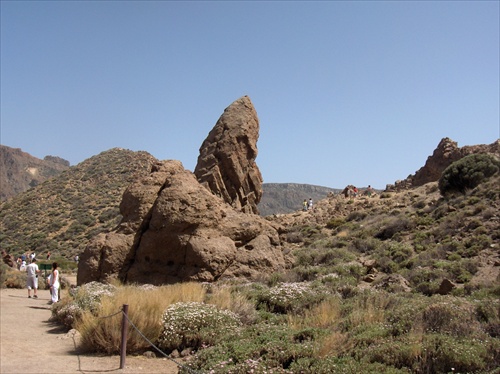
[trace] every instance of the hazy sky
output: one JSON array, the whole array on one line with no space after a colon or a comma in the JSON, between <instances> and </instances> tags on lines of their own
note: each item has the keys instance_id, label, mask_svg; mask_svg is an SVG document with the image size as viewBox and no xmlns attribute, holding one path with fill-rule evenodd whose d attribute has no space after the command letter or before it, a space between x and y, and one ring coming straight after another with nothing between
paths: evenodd
<instances>
[{"instance_id":1,"label":"hazy sky","mask_svg":"<svg viewBox=\"0 0 500 374\"><path fill-rule=\"evenodd\" d=\"M179 159L187 169L194 170L201 144L227 106L243 95L250 96L260 119L259 154L257 160L265 182L295 182L342 188L348 184L381 188L420 169L444 136L456 141L458 145L491 144L500 137L499 1L232 1L1 1L1 144L20 149L42 159L47 154L62 157L73 165L113 147L147 151L159 159Z\"/></svg>"}]
</instances>

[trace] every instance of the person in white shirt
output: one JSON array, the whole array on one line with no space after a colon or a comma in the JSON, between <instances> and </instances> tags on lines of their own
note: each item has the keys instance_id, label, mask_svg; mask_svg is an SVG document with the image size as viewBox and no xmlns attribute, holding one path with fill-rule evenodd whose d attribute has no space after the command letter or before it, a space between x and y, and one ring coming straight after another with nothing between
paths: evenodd
<instances>
[{"instance_id":1,"label":"person in white shirt","mask_svg":"<svg viewBox=\"0 0 500 374\"><path fill-rule=\"evenodd\" d=\"M33 298L38 298L37 294L38 282L38 273L40 273L40 271L37 264L36 263L36 259L33 259L31 264L27 265L26 267L27 277L27 281L28 297L31 298L31 290L32 288L34 293Z\"/></svg>"},{"instance_id":2,"label":"person in white shirt","mask_svg":"<svg viewBox=\"0 0 500 374\"><path fill-rule=\"evenodd\" d=\"M59 295L58 295L60 283L59 278L59 273L57 261L52 264L52 270L49 283L51 295L51 302L54 303L58 302L59 298Z\"/></svg>"}]
</instances>

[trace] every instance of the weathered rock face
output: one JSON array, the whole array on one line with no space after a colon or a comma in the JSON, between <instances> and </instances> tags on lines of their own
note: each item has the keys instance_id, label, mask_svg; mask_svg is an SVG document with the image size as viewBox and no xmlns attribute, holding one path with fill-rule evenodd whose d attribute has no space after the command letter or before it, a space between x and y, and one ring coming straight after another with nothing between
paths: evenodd
<instances>
[{"instance_id":1,"label":"weathered rock face","mask_svg":"<svg viewBox=\"0 0 500 374\"><path fill-rule=\"evenodd\" d=\"M227 107L201 146L197 164L194 172L199 182L215 194L241 212L258 214L257 206L262 196L262 177L259 169L255 162L257 155L257 142L259 134L259 121L255 109L248 96L244 96Z\"/></svg>"},{"instance_id":2,"label":"weathered rock face","mask_svg":"<svg viewBox=\"0 0 500 374\"><path fill-rule=\"evenodd\" d=\"M95 237L81 256L78 271L78 285L94 280L105 281L118 277L125 282L163 284L184 281L214 281L222 278L241 277L254 278L262 274L267 274L285 268L285 261L281 249L278 231L260 216L237 211L202 186L191 172L185 170L179 161L165 161L156 165L150 176L136 182L127 189L120 207L124 218L116 231Z\"/></svg>"},{"instance_id":3,"label":"weathered rock face","mask_svg":"<svg viewBox=\"0 0 500 374\"><path fill-rule=\"evenodd\" d=\"M470 154L487 153L500 156L500 139L489 145L479 145L458 147L457 143L448 138L443 138L438 145L431 156L428 157L424 166L419 169L414 175L410 175L406 180L398 181L393 185L388 185L386 190L402 190L423 185L430 182L438 181L443 171L452 163Z\"/></svg>"},{"instance_id":4,"label":"weathered rock face","mask_svg":"<svg viewBox=\"0 0 500 374\"><path fill-rule=\"evenodd\" d=\"M241 277L252 278L282 270L286 266L277 228L258 215L257 205L262 195L262 178L256 163L259 122L254 108L249 98L245 96L237 100L226 109L202 145L194 174L184 169L179 161L165 161L154 164L150 175L130 185L124 193L120 208L123 218L119 226L112 232L96 236L81 255L78 271L78 284L94 281L108 281L114 277L126 282L162 284L184 281L213 281L223 278Z\"/></svg>"}]
</instances>

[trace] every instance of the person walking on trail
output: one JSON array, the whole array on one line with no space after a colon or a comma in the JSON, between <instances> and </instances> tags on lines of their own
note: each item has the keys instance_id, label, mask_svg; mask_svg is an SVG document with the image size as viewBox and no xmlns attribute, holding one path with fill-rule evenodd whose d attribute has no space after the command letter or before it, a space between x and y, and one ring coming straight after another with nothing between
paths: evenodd
<instances>
[{"instance_id":1,"label":"person walking on trail","mask_svg":"<svg viewBox=\"0 0 500 374\"><path fill-rule=\"evenodd\" d=\"M312 210L313 208L313 201L311 197L308 202L308 210Z\"/></svg>"},{"instance_id":2,"label":"person walking on trail","mask_svg":"<svg viewBox=\"0 0 500 374\"><path fill-rule=\"evenodd\" d=\"M370 197L372 196L373 192L373 187L372 189L371 185L368 185L368 187L366 191L367 196Z\"/></svg>"},{"instance_id":3,"label":"person walking on trail","mask_svg":"<svg viewBox=\"0 0 500 374\"><path fill-rule=\"evenodd\" d=\"M304 199L303 206L303 211L307 211L308 207L308 203L306 199Z\"/></svg>"},{"instance_id":4,"label":"person walking on trail","mask_svg":"<svg viewBox=\"0 0 500 374\"><path fill-rule=\"evenodd\" d=\"M34 298L38 298L37 294L38 282L38 273L40 273L40 271L37 264L36 263L36 259L33 259L31 265L30 263L27 267L26 265L27 276L27 280L28 298L31 298L31 289L33 289L33 296Z\"/></svg>"},{"instance_id":5,"label":"person walking on trail","mask_svg":"<svg viewBox=\"0 0 500 374\"><path fill-rule=\"evenodd\" d=\"M51 296L51 303L55 303L59 301L59 293L58 295L60 284L59 277L59 273L57 261L52 264L52 271L49 277L49 284Z\"/></svg>"}]
</instances>

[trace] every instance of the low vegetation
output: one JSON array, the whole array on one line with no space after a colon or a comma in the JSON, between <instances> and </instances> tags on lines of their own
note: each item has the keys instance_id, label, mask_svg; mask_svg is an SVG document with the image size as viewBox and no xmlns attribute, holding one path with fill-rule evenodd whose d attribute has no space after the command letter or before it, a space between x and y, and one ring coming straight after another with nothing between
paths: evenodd
<instances>
[{"instance_id":1,"label":"low vegetation","mask_svg":"<svg viewBox=\"0 0 500 374\"><path fill-rule=\"evenodd\" d=\"M317 281L310 285L279 283L275 286L258 283L205 285L190 283L162 287L142 286L104 286L97 283L91 283L79 288L53 307L53 314L63 321L68 321L82 333L82 346L90 351L118 354L120 350L122 305L128 302L130 323L143 333L130 328L127 344L128 353L135 353L153 349L148 342L152 342L166 354L185 351L193 355L181 372L228 373L270 372L277 373L293 372L314 373L348 372L371 373L377 370L392 373L408 373L493 372L500 364L500 316L499 287L474 292L468 297L434 295L430 297L417 293L410 293L366 290L344 296L336 291L335 285Z\"/></svg>"},{"instance_id":2,"label":"low vegetation","mask_svg":"<svg viewBox=\"0 0 500 374\"><path fill-rule=\"evenodd\" d=\"M128 304L130 327L126 350L132 354L159 350L168 355L187 357L180 372L228 373L497 373L500 366L500 279L484 274L497 274L500 240L500 175L484 173L490 161L471 158L463 161L467 175L483 175L461 189L451 187L457 175L452 168L443 174L443 182L430 184L411 190L355 199L332 196L316 206L314 211L297 213L282 234L292 265L283 273L275 273L256 282L222 281L212 284L188 283L157 287L146 285L105 285L93 282L77 288L65 290L63 300L52 307L53 316L70 328L76 328L81 334L81 347L89 352L120 353L122 306ZM11 275L2 268L0 275L5 281ZM458 170L464 166L453 165Z\"/></svg>"},{"instance_id":3,"label":"low vegetation","mask_svg":"<svg viewBox=\"0 0 500 374\"><path fill-rule=\"evenodd\" d=\"M486 154L473 154L467 156L452 164L443 172L439 182L439 188L442 194L444 195L451 192L457 192L464 193L468 190L473 189L485 180L498 172L500 168L500 161L493 156Z\"/></svg>"}]
</instances>

